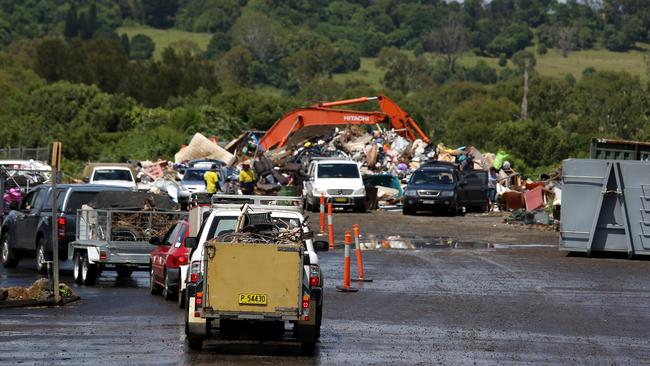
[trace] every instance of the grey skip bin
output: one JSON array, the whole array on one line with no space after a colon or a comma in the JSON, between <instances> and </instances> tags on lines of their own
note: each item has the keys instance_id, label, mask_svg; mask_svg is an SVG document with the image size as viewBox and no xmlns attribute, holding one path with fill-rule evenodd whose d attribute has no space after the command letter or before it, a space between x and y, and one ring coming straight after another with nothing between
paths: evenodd
<instances>
[{"instance_id":1,"label":"grey skip bin","mask_svg":"<svg viewBox=\"0 0 650 366\"><path fill-rule=\"evenodd\" d=\"M562 207L559 248L564 251L584 252L590 255L592 251L619 252L627 253L630 258L636 255L650 255L650 162L626 160L568 159L563 161L563 174Z\"/></svg>"}]
</instances>

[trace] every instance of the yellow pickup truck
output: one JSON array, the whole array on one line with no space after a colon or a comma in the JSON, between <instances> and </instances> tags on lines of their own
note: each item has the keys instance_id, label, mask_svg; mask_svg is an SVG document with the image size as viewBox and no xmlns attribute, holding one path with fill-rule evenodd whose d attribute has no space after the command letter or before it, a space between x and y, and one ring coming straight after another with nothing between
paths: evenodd
<instances>
[{"instance_id":1,"label":"yellow pickup truck","mask_svg":"<svg viewBox=\"0 0 650 366\"><path fill-rule=\"evenodd\" d=\"M214 335L236 337L252 335L256 338L279 340L293 340L299 342L305 352L312 353L320 334L320 326L322 315L322 281L318 261L308 229L300 212L295 211L246 205L233 216L232 210L218 209L204 223L198 238L186 238L186 246L195 247L188 277L186 330L188 345L193 349L202 349L203 341ZM287 323L293 326L286 329Z\"/></svg>"}]
</instances>

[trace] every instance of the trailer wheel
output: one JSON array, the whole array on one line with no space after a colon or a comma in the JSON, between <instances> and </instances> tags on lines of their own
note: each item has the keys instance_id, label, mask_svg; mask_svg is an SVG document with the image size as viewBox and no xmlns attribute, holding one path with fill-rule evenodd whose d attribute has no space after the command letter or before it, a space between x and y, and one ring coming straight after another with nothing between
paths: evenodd
<instances>
[{"instance_id":1,"label":"trailer wheel","mask_svg":"<svg viewBox=\"0 0 650 366\"><path fill-rule=\"evenodd\" d=\"M133 270L126 268L117 268L116 271L118 276L121 277L130 277L132 274Z\"/></svg>"},{"instance_id":2,"label":"trailer wheel","mask_svg":"<svg viewBox=\"0 0 650 366\"><path fill-rule=\"evenodd\" d=\"M77 250L75 250L73 258L73 276L75 283L80 284L84 283L83 282L83 281L81 273L82 261L81 256L81 252Z\"/></svg>"},{"instance_id":3,"label":"trailer wheel","mask_svg":"<svg viewBox=\"0 0 650 366\"><path fill-rule=\"evenodd\" d=\"M82 253L81 265L81 269L82 281L84 285L91 286L95 283L97 275L97 264L91 264L88 257L87 253Z\"/></svg>"}]
</instances>

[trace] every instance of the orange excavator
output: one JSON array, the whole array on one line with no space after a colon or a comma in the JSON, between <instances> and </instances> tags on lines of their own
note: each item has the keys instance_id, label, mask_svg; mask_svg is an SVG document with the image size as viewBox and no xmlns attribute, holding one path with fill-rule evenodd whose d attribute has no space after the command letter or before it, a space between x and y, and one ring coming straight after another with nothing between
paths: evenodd
<instances>
[{"instance_id":1,"label":"orange excavator","mask_svg":"<svg viewBox=\"0 0 650 366\"><path fill-rule=\"evenodd\" d=\"M266 133L260 141L260 146L266 150L283 147L292 133L302 128L312 126L325 126L371 124L388 123L390 127L402 136L412 141L418 138L429 144L429 140L414 120L394 102L384 95L379 95L372 97L364 97L346 100L322 103L309 107L294 109L279 119ZM339 106L369 102L377 100L381 111L371 112L330 108Z\"/></svg>"}]
</instances>

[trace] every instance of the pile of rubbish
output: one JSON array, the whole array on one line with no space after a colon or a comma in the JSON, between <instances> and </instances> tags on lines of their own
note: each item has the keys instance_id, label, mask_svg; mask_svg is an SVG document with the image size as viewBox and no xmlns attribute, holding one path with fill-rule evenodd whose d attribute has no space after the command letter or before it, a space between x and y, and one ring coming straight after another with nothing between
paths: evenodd
<instances>
[{"instance_id":1,"label":"pile of rubbish","mask_svg":"<svg viewBox=\"0 0 650 366\"><path fill-rule=\"evenodd\" d=\"M307 171L309 161L315 157L333 157L353 160L359 163L366 187L377 188L376 201L369 201L369 209L390 209L399 207L405 185L414 171L424 164L433 161L453 162L460 170L481 170L490 172L497 197L490 210L514 211L520 209L533 213L535 223L550 222L558 216L561 203L562 173L558 170L535 181L522 179L508 160L510 156L504 151L485 153L470 145L453 148L440 144L425 143L422 139L409 140L395 131L383 129L378 125L352 125L344 128L324 128L315 133L297 133L291 136L284 147L267 151L262 148L260 141L264 133L260 131L246 131L230 142L219 142L216 136L206 137L199 133L195 134L187 145L183 145L175 155L174 161L146 161L132 162L139 179L138 189L158 193L168 193L176 203L185 189L181 183L185 170L200 165L207 170L218 166L220 177L220 191L230 193L239 193L238 178L243 165L249 165L255 173L255 194L264 195L301 196L303 181L308 180Z\"/></svg>"},{"instance_id":2,"label":"pile of rubbish","mask_svg":"<svg viewBox=\"0 0 650 366\"><path fill-rule=\"evenodd\" d=\"M26 300L45 301L53 297L53 292L51 291L49 281L45 277L37 280L29 287L18 287L0 288L0 301L11 301ZM74 296L74 292L66 284L60 284L59 288L61 296L66 297Z\"/></svg>"}]
</instances>

